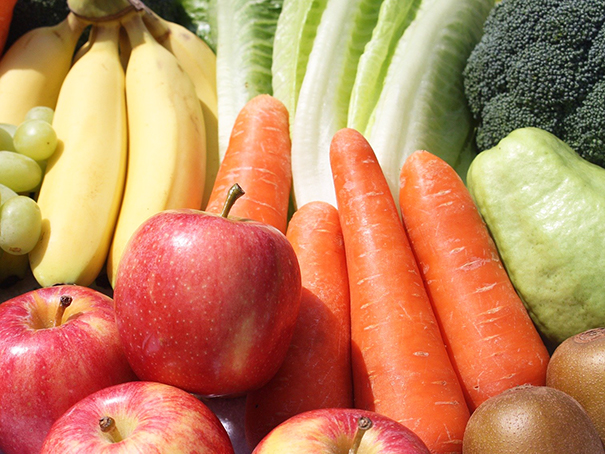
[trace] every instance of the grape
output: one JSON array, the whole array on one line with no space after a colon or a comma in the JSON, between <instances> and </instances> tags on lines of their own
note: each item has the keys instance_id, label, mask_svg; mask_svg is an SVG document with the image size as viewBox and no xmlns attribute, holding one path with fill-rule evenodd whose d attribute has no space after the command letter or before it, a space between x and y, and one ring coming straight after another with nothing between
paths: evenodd
<instances>
[{"instance_id":1,"label":"grape","mask_svg":"<svg viewBox=\"0 0 605 454\"><path fill-rule=\"evenodd\" d=\"M11 137L14 137L14 134L16 130L17 126L13 124L5 123L0 123L0 129L4 129L6 131L10 133Z\"/></svg>"},{"instance_id":2,"label":"grape","mask_svg":"<svg viewBox=\"0 0 605 454\"><path fill-rule=\"evenodd\" d=\"M8 187L17 193L30 191L38 186L42 178L42 170L40 166L36 161L29 157L16 152L6 151L0 151L0 183Z\"/></svg>"},{"instance_id":3,"label":"grape","mask_svg":"<svg viewBox=\"0 0 605 454\"><path fill-rule=\"evenodd\" d=\"M0 150L12 151L16 151L15 150L13 142L13 139L10 133L10 132L3 128L0 128Z\"/></svg>"},{"instance_id":4,"label":"grape","mask_svg":"<svg viewBox=\"0 0 605 454\"><path fill-rule=\"evenodd\" d=\"M17 255L21 255L29 253L36 245L40 239L42 219L40 209L37 203L29 197L20 195L5 202L0 209L0 248L6 252Z\"/></svg>"},{"instance_id":5,"label":"grape","mask_svg":"<svg viewBox=\"0 0 605 454\"><path fill-rule=\"evenodd\" d=\"M36 119L42 120L48 122L46 123L52 124L53 119L54 115L54 111L52 108L44 106L36 106L31 109L27 112L25 116L25 120Z\"/></svg>"},{"instance_id":6,"label":"grape","mask_svg":"<svg viewBox=\"0 0 605 454\"><path fill-rule=\"evenodd\" d=\"M13 140L14 146L16 151L33 159L38 161L48 159L55 151L57 144L57 136L55 131L51 125L44 120L34 119L23 121L17 128Z\"/></svg>"},{"instance_id":7,"label":"grape","mask_svg":"<svg viewBox=\"0 0 605 454\"><path fill-rule=\"evenodd\" d=\"M18 195L17 193L8 187L2 184L0 184L0 206L8 200Z\"/></svg>"}]
</instances>

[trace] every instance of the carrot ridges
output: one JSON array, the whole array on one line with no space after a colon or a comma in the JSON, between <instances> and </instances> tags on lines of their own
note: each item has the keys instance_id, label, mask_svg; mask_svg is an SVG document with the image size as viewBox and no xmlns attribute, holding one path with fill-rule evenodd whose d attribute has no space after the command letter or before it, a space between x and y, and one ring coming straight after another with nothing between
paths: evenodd
<instances>
[{"instance_id":1,"label":"carrot ridges","mask_svg":"<svg viewBox=\"0 0 605 454\"><path fill-rule=\"evenodd\" d=\"M336 133L331 143L330 158L346 253L350 287L352 352L355 404L359 408L376 411L399 421L419 435L433 453L461 452L463 432L469 417L469 412L457 377L449 358L414 256L387 182L370 145L360 133L352 129L342 129Z\"/></svg>"},{"instance_id":2,"label":"carrot ridges","mask_svg":"<svg viewBox=\"0 0 605 454\"><path fill-rule=\"evenodd\" d=\"M471 411L487 399L509 388L526 383L544 385L549 355L522 302L515 290L500 260L497 249L465 185L453 169L445 161L426 151L417 151L408 158L401 169L400 188L400 209L430 297L453 363L459 376Z\"/></svg>"},{"instance_id":3,"label":"carrot ridges","mask_svg":"<svg viewBox=\"0 0 605 454\"><path fill-rule=\"evenodd\" d=\"M272 225L284 233L286 232L289 201L292 180L291 169L291 145L289 127L289 115L284 105L277 98L265 94L255 96L243 107L235 121L228 147L219 168L210 198L205 210L212 213L220 213L229 188L237 182L246 193L232 209L231 216L252 219Z\"/></svg>"}]
</instances>

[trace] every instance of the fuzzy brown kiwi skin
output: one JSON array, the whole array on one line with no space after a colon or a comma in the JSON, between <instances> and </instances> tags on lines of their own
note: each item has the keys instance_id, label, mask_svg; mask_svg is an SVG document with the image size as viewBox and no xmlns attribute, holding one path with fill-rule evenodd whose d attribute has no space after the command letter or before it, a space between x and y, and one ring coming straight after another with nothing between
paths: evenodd
<instances>
[{"instance_id":1,"label":"fuzzy brown kiwi skin","mask_svg":"<svg viewBox=\"0 0 605 454\"><path fill-rule=\"evenodd\" d=\"M487 400L474 411L469 420L463 439L463 454L603 454L605 450L596 430L584 409L570 396L556 389L544 386L523 385L508 390Z\"/></svg>"},{"instance_id":2,"label":"fuzzy brown kiwi skin","mask_svg":"<svg viewBox=\"0 0 605 454\"><path fill-rule=\"evenodd\" d=\"M605 443L605 328L595 328L573 336L561 343L553 353L547 368L546 384L565 392L575 398L584 408L593 422L603 442Z\"/></svg>"}]
</instances>

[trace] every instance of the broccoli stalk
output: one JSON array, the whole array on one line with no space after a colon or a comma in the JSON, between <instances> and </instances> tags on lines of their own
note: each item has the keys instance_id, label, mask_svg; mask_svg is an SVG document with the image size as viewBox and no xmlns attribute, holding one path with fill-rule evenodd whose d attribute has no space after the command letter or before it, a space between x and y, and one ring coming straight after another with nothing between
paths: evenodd
<instances>
[{"instance_id":1,"label":"broccoli stalk","mask_svg":"<svg viewBox=\"0 0 605 454\"><path fill-rule=\"evenodd\" d=\"M469 57L464 73L464 88L472 112L477 124L476 142L479 150L490 149L515 129L531 126L547 130L569 144L584 158L605 168L605 0L501 0L492 10L484 25L484 34Z\"/></svg>"}]
</instances>

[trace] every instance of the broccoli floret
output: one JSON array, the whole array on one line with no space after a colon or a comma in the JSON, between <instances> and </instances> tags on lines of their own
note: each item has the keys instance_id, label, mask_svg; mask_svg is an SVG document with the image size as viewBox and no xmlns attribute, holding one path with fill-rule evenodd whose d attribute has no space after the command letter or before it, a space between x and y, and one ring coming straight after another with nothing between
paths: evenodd
<instances>
[{"instance_id":1,"label":"broccoli floret","mask_svg":"<svg viewBox=\"0 0 605 454\"><path fill-rule=\"evenodd\" d=\"M484 34L470 55L464 73L464 87L471 111L477 123L476 143L479 150L490 149L516 128L532 126L545 129L566 142L587 160L605 168L605 0L501 0L493 8L484 25Z\"/></svg>"}]
</instances>

